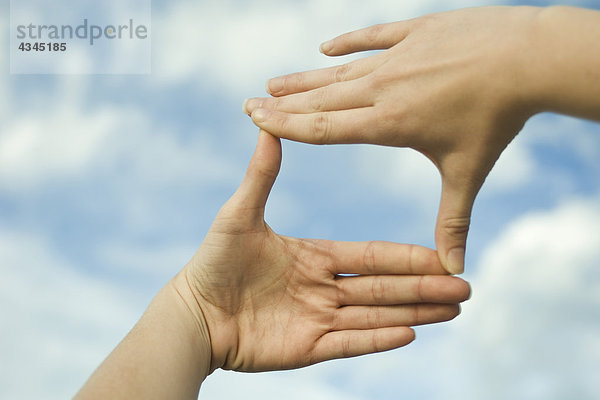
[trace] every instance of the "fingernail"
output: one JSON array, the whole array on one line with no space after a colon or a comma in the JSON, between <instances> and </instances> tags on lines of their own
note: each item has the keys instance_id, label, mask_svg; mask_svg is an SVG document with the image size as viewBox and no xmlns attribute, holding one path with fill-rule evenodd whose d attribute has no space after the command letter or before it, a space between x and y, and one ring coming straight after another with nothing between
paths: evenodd
<instances>
[{"instance_id":1,"label":"fingernail","mask_svg":"<svg viewBox=\"0 0 600 400\"><path fill-rule=\"evenodd\" d=\"M454 275L464 273L464 264L465 252L464 248L455 248L448 251L447 262L448 272Z\"/></svg>"},{"instance_id":2,"label":"fingernail","mask_svg":"<svg viewBox=\"0 0 600 400\"><path fill-rule=\"evenodd\" d=\"M254 122L259 122L257 123L263 122L267 120L270 114L270 111L265 109L261 109L259 108L252 112L251 117L252 118Z\"/></svg>"},{"instance_id":3,"label":"fingernail","mask_svg":"<svg viewBox=\"0 0 600 400\"><path fill-rule=\"evenodd\" d=\"M273 78L266 82L266 92L271 95L273 95L283 90L283 79L281 78Z\"/></svg>"},{"instance_id":4,"label":"fingernail","mask_svg":"<svg viewBox=\"0 0 600 400\"><path fill-rule=\"evenodd\" d=\"M324 42L320 46L320 52L324 54L330 51L333 47L333 42L332 40Z\"/></svg>"},{"instance_id":5,"label":"fingernail","mask_svg":"<svg viewBox=\"0 0 600 400\"><path fill-rule=\"evenodd\" d=\"M258 107L259 107L259 103L257 99L255 98L250 98L245 100L243 107L244 112L249 115Z\"/></svg>"}]
</instances>

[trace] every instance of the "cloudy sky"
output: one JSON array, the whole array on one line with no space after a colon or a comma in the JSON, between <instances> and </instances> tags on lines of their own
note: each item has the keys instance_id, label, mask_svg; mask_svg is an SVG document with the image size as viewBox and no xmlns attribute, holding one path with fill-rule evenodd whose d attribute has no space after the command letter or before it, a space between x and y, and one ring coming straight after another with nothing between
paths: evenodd
<instances>
[{"instance_id":1,"label":"cloudy sky","mask_svg":"<svg viewBox=\"0 0 600 400\"><path fill-rule=\"evenodd\" d=\"M240 110L244 97L263 95L265 79L279 74L340 63L318 53L319 42L349 30L433 12L489 3L462 0L406 2L387 0L154 1L152 12L152 74L144 76L106 75L9 75L8 45L9 1L0 1L0 156L0 399L61 399L71 397L99 363L135 323L156 291L192 257L215 215L240 182L254 146L257 130ZM391 399L593 399L600 393L600 142L600 124L544 113L532 119L499 161L475 203L465 277L472 282L473 296L458 319L448 324L417 328L418 341L400 350L348 360L334 361L297 371L260 374L216 372L203 384L200 399ZM436 170L425 158L410 150L362 146L317 147L285 142L283 168L268 205L267 220L276 231L291 236L351 240L379 239L433 246L433 230L440 187ZM600 9L600 1L580 1L571 3ZM553 2L531 1L537 5Z\"/></svg>"}]
</instances>

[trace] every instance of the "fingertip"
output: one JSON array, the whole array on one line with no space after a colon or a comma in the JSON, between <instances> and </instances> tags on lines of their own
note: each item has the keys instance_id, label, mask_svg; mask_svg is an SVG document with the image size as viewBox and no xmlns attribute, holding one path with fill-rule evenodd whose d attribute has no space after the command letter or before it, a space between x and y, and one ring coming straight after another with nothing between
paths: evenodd
<instances>
[{"instance_id":1,"label":"fingertip","mask_svg":"<svg viewBox=\"0 0 600 400\"><path fill-rule=\"evenodd\" d=\"M450 274L454 275L463 274L464 270L465 249L461 247L457 247L450 250L447 255L446 265L445 268Z\"/></svg>"},{"instance_id":2,"label":"fingertip","mask_svg":"<svg viewBox=\"0 0 600 400\"><path fill-rule=\"evenodd\" d=\"M448 322L453 320L459 316L461 312L461 309L460 304L450 304L448 305L447 305L444 311L445 311L444 317L437 322Z\"/></svg>"},{"instance_id":3,"label":"fingertip","mask_svg":"<svg viewBox=\"0 0 600 400\"><path fill-rule=\"evenodd\" d=\"M470 283L466 281L465 280L466 286L466 292L464 297L464 301L470 300L472 296L472 287Z\"/></svg>"},{"instance_id":4,"label":"fingertip","mask_svg":"<svg viewBox=\"0 0 600 400\"><path fill-rule=\"evenodd\" d=\"M265 89L266 93L272 96L274 96L281 95L284 88L286 78L284 77L276 77L268 80L265 84Z\"/></svg>"},{"instance_id":5,"label":"fingertip","mask_svg":"<svg viewBox=\"0 0 600 400\"><path fill-rule=\"evenodd\" d=\"M408 338L409 340L407 344L412 343L416 338L416 331L411 327L409 327L409 334Z\"/></svg>"},{"instance_id":6,"label":"fingertip","mask_svg":"<svg viewBox=\"0 0 600 400\"><path fill-rule=\"evenodd\" d=\"M269 110L262 108L258 108L253 111L250 116L255 123L262 123L266 121L269 118L270 112Z\"/></svg>"},{"instance_id":7,"label":"fingertip","mask_svg":"<svg viewBox=\"0 0 600 400\"><path fill-rule=\"evenodd\" d=\"M411 327L407 326L401 326L394 328L380 328L383 329L395 329L395 333L390 339L389 345L383 350L378 351L384 351L402 347L406 346L413 342L416 338L416 334L415 330Z\"/></svg>"},{"instance_id":8,"label":"fingertip","mask_svg":"<svg viewBox=\"0 0 600 400\"><path fill-rule=\"evenodd\" d=\"M263 98L248 98L244 101L243 106L243 110L248 116L252 116L251 115L255 109L260 108L261 108L263 104L265 99Z\"/></svg>"},{"instance_id":9,"label":"fingertip","mask_svg":"<svg viewBox=\"0 0 600 400\"><path fill-rule=\"evenodd\" d=\"M450 278L455 285L455 295L456 293L455 301L459 302L463 302L469 300L471 296L471 285L466 281L460 277L452 276Z\"/></svg>"},{"instance_id":10,"label":"fingertip","mask_svg":"<svg viewBox=\"0 0 600 400\"><path fill-rule=\"evenodd\" d=\"M451 317L449 320L449 321L454 319L458 317L461 313L462 309L460 303L458 304L456 304Z\"/></svg>"},{"instance_id":11,"label":"fingertip","mask_svg":"<svg viewBox=\"0 0 600 400\"><path fill-rule=\"evenodd\" d=\"M327 55L333 48L333 40L329 40L329 41L324 42L320 45L319 49L321 53Z\"/></svg>"}]
</instances>

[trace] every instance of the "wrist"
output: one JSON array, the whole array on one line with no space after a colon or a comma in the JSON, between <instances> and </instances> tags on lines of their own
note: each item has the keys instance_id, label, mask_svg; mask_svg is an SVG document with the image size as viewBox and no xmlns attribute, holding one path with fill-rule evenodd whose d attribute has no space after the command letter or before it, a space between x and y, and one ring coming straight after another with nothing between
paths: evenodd
<instances>
[{"instance_id":1,"label":"wrist","mask_svg":"<svg viewBox=\"0 0 600 400\"><path fill-rule=\"evenodd\" d=\"M220 307L229 307L220 303L219 299L228 289L221 285L215 285L219 289L214 289L214 283L207 275L202 273L201 262L193 260L173 279L173 283L181 294L181 298L188 304L189 314L201 333L202 341L208 348L210 353L208 369L208 374L219 368L232 369L232 357L234 360L237 353L238 333L237 324L234 319ZM235 297L236 293L229 293L228 298Z\"/></svg>"},{"instance_id":2,"label":"wrist","mask_svg":"<svg viewBox=\"0 0 600 400\"><path fill-rule=\"evenodd\" d=\"M598 110L600 106L600 46L597 40L600 35L600 12L568 6L552 6L541 9L536 19L533 40L530 47L529 65L524 66L528 71L528 89L538 112L554 112L584 118L596 119L600 117Z\"/></svg>"},{"instance_id":3,"label":"wrist","mask_svg":"<svg viewBox=\"0 0 600 400\"><path fill-rule=\"evenodd\" d=\"M523 66L525 79L523 83L528 98L535 109L536 113L552 111L558 111L554 99L560 90L557 84L557 73L556 69L559 68L561 55L553 54L556 50L552 43L553 32L556 28L553 14L557 11L555 6L540 8L540 10L533 22L531 35L528 41L528 48Z\"/></svg>"},{"instance_id":4,"label":"wrist","mask_svg":"<svg viewBox=\"0 0 600 400\"><path fill-rule=\"evenodd\" d=\"M543 58L542 50L545 39L540 20L545 9L539 7L525 6L510 7L510 18L507 22L510 26L510 38L506 38L506 47L500 49L497 61L500 68L498 72L505 80L502 85L507 89L508 109L509 114L522 116L524 120L540 112L546 111L545 98L548 77L539 73L537 66Z\"/></svg>"},{"instance_id":5,"label":"wrist","mask_svg":"<svg viewBox=\"0 0 600 400\"><path fill-rule=\"evenodd\" d=\"M177 313L188 341L192 345L190 349L192 353L192 357L200 363L200 369L199 374L202 381L215 369L211 367L212 354L210 333L204 313L195 294L195 290L186 267L169 282L165 288L168 292L173 304L173 310Z\"/></svg>"}]
</instances>

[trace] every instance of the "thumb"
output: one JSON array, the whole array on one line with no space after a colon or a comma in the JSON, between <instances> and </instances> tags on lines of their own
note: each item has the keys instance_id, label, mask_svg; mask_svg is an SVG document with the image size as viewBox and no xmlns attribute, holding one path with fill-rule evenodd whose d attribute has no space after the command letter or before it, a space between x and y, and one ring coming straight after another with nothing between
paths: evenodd
<instances>
[{"instance_id":1,"label":"thumb","mask_svg":"<svg viewBox=\"0 0 600 400\"><path fill-rule=\"evenodd\" d=\"M471 212L477 191L463 185L456 184L443 179L442 182L442 192L440 206L436 225L435 240L439 258L444 269L452 274L461 274L464 270L464 265L466 242L469 229Z\"/></svg>"},{"instance_id":2,"label":"thumb","mask_svg":"<svg viewBox=\"0 0 600 400\"><path fill-rule=\"evenodd\" d=\"M262 130L259 131L257 146L251 159L244 178L240 186L234 196L239 205L246 209L255 209L263 212L268 197L279 172L282 158L281 144L279 139Z\"/></svg>"}]
</instances>

